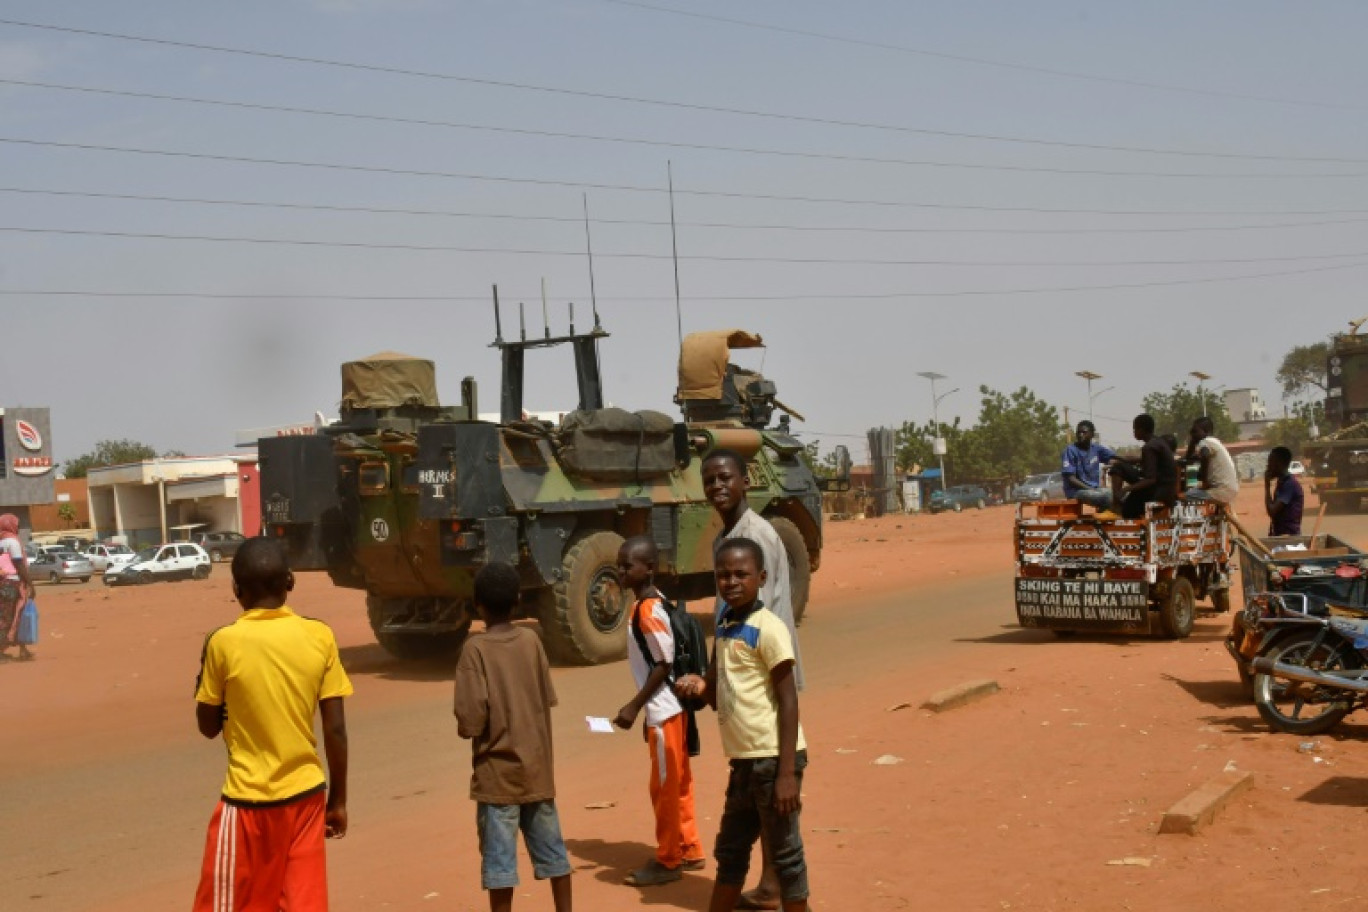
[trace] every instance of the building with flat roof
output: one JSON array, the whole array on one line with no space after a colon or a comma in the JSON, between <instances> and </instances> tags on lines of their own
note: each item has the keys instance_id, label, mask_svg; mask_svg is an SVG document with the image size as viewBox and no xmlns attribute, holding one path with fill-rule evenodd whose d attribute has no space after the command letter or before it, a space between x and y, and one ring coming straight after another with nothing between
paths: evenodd
<instances>
[{"instance_id":1,"label":"building with flat roof","mask_svg":"<svg viewBox=\"0 0 1368 912\"><path fill-rule=\"evenodd\" d=\"M121 537L132 547L137 548L188 537L198 531L236 531L248 536L258 535L261 525L259 476L255 454L234 454L221 456L160 458L130 464L92 468L87 475L88 495L91 523L97 538Z\"/></svg>"},{"instance_id":2,"label":"building with flat roof","mask_svg":"<svg viewBox=\"0 0 1368 912\"><path fill-rule=\"evenodd\" d=\"M1267 416L1267 411L1259 390L1255 388L1239 388L1224 390L1223 398L1229 414L1239 431L1239 440L1260 438L1273 420Z\"/></svg>"}]
</instances>

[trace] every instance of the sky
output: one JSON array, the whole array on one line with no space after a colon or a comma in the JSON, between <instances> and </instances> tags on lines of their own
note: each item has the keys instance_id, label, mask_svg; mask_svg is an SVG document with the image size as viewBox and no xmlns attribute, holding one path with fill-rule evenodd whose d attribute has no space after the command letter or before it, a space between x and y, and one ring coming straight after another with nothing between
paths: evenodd
<instances>
[{"instance_id":1,"label":"sky","mask_svg":"<svg viewBox=\"0 0 1368 912\"><path fill-rule=\"evenodd\" d=\"M1368 13L1364 4L1194 0L1138 4L767 0L269 0L204 5L159 0L0 0L0 405L50 406L55 457L64 462L113 437L201 455L231 450L236 431L336 414L341 362L392 349L434 360L443 401L458 402L461 378L476 376L489 409L499 400L491 287L499 286L507 335L526 301L529 332L541 332L544 282L553 332L591 323L590 242L597 312L610 336L600 347L607 399L618 406L673 411L678 332L738 326L761 333L769 347L737 358L775 380L805 439L848 444L860 459L868 428L931 418L929 371L942 373L940 418L977 418L980 388L1027 388L1076 417L1089 409L1082 369L1100 373L1092 405L1104 440L1123 441L1145 395L1209 373L1211 388L1259 387L1274 414L1282 413L1275 371L1287 349L1323 338L1368 312L1361 290L1368 271L1368 61L1360 51ZM574 407L569 351L530 355L527 406L543 411ZM676 313L667 173L673 173L680 304Z\"/></svg>"}]
</instances>

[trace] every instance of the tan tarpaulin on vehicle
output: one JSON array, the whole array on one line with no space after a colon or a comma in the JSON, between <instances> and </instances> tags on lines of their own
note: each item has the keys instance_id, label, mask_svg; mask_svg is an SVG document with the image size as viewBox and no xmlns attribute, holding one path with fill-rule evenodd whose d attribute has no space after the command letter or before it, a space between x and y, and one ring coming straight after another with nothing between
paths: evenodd
<instances>
[{"instance_id":1,"label":"tan tarpaulin on vehicle","mask_svg":"<svg viewBox=\"0 0 1368 912\"><path fill-rule=\"evenodd\" d=\"M361 360L344 363L341 368L342 384L342 406L353 409L392 408L404 405L438 406L434 362L394 352L379 352Z\"/></svg>"},{"instance_id":2,"label":"tan tarpaulin on vehicle","mask_svg":"<svg viewBox=\"0 0 1368 912\"><path fill-rule=\"evenodd\" d=\"M680 354L678 396L680 400L721 399L723 395L723 383L731 349L763 347L763 341L760 335L737 329L692 333L684 338Z\"/></svg>"}]
</instances>

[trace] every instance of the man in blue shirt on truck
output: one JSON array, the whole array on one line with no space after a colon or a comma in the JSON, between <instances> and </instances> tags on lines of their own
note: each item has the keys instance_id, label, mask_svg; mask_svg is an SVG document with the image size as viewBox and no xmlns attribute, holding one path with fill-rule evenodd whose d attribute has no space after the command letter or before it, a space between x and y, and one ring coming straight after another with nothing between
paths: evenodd
<instances>
[{"instance_id":1,"label":"man in blue shirt on truck","mask_svg":"<svg viewBox=\"0 0 1368 912\"><path fill-rule=\"evenodd\" d=\"M1075 441L1065 448L1062 459L1062 478L1066 497L1094 507L1099 510L1109 510L1112 505L1112 493L1101 486L1100 469L1101 464L1111 462L1115 457L1115 451L1102 444L1094 442L1095 426L1090 420L1083 420L1077 424Z\"/></svg>"}]
</instances>

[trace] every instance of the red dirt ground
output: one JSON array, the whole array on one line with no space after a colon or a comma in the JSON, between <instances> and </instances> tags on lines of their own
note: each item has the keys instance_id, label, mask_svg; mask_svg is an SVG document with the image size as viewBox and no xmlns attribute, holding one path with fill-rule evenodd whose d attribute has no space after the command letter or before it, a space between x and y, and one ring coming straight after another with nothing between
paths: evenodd
<instances>
[{"instance_id":1,"label":"red dirt ground","mask_svg":"<svg viewBox=\"0 0 1368 912\"><path fill-rule=\"evenodd\" d=\"M1368 879L1354 849L1368 806L1367 726L1357 717L1304 753L1297 737L1271 734L1242 696L1222 641L1230 618L1203 617L1188 641L1058 638L1014 625L1010 507L958 514L833 523L802 636L809 683L800 703L811 750L803 817L816 910L1246 910L1347 908L1368 898ZM43 638L37 662L0 664L0 907L6 910L183 909L194 889L205 826L222 773L223 749L193 732L192 687L203 635L236 615L223 567L208 580L109 591L95 585L41 588ZM396 663L372 644L359 597L308 574L296 590L295 606L333 624L358 693L348 703L353 759L350 836L329 846L334 910L482 909L471 804L466 797L469 749L454 735L447 668ZM631 694L626 669L621 666L555 670L559 801L581 909L705 908L710 871L644 892L620 885L622 875L648 857L651 835L644 750L634 734L590 735L582 716L611 714ZM1255 774L1255 785L1199 837L1156 835L1162 811L1229 763ZM726 766L705 716L705 753L696 761L699 813L710 842ZM1002 693L938 717L915 707L935 690L983 676L998 680ZM1331 517L1323 529L1368 545L1368 517ZM526 873L518 908L548 908L547 891ZM1258 490L1244 491L1244 516L1258 516Z\"/></svg>"}]
</instances>

